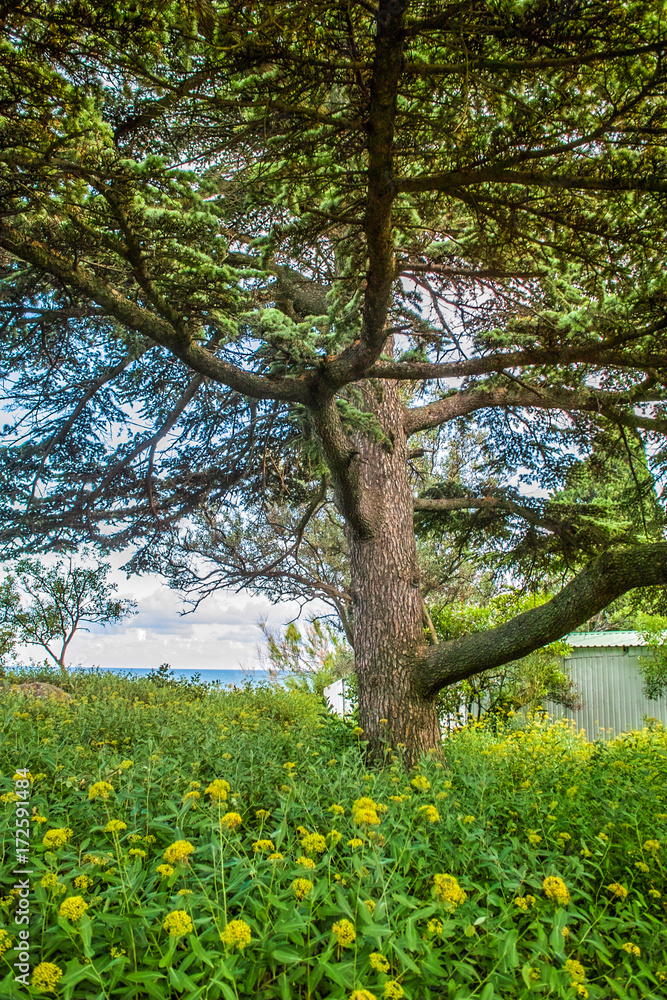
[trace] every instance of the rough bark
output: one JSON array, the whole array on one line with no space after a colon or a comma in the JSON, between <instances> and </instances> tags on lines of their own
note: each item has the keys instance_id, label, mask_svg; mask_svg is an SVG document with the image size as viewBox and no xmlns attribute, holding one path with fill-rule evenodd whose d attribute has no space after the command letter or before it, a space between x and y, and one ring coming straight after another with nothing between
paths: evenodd
<instances>
[{"instance_id":1,"label":"rough bark","mask_svg":"<svg viewBox=\"0 0 667 1000\"><path fill-rule=\"evenodd\" d=\"M365 518L362 532L348 523L347 533L350 552L351 588L354 612L354 644L360 720L371 756L381 758L386 745L405 744L412 760L438 745L440 734L434 699L415 688L412 668L415 652L424 645L423 609L412 514L412 496L407 474L407 443L402 427L403 410L395 384L378 382L363 384L364 408L375 414L387 440L374 442L367 434L351 434L357 452L358 478L364 501Z\"/></svg>"}]
</instances>

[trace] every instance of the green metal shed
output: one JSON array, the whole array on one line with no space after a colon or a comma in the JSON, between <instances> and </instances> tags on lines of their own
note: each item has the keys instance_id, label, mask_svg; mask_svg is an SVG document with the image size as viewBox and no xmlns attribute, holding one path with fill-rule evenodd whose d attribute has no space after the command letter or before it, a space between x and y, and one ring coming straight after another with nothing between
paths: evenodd
<instances>
[{"instance_id":1,"label":"green metal shed","mask_svg":"<svg viewBox=\"0 0 667 1000\"><path fill-rule=\"evenodd\" d=\"M548 703L544 706L555 715L573 719L578 730L583 729L589 740L600 738L610 739L622 732L643 728L646 718L656 718L667 726L667 696L654 700L646 699L643 690L643 681L638 662L644 644L641 634L633 631L571 633L563 638L573 647L572 653L564 660L572 680L576 684L582 707L575 711Z\"/></svg>"}]
</instances>

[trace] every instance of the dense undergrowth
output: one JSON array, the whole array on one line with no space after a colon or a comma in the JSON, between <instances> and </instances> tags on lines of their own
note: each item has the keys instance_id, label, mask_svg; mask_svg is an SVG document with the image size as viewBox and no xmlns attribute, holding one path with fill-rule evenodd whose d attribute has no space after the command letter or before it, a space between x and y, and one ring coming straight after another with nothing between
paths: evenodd
<instances>
[{"instance_id":1,"label":"dense undergrowth","mask_svg":"<svg viewBox=\"0 0 667 1000\"><path fill-rule=\"evenodd\" d=\"M57 996L74 1000L295 998L498 1000L534 997L658 1000L667 994L665 849L667 845L667 731L658 725L605 743L587 743L561 722L509 719L502 727L476 725L446 738L442 752L407 772L399 748L387 749L387 766L369 771L363 761L363 734L327 714L314 694L270 688L218 691L199 686L78 673L70 676L71 703L41 702L3 691L0 757L4 896L0 901L0 996ZM19 912L14 835L25 789L31 825L30 986L15 981ZM13 778L20 767L30 770L24 787Z\"/></svg>"}]
</instances>

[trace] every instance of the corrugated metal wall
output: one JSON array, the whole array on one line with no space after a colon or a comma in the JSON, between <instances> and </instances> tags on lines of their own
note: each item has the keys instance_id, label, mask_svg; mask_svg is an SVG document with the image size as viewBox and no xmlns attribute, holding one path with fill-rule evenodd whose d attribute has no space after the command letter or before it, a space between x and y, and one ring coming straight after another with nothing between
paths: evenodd
<instances>
[{"instance_id":1,"label":"corrugated metal wall","mask_svg":"<svg viewBox=\"0 0 667 1000\"><path fill-rule=\"evenodd\" d=\"M642 650L636 647L629 647L625 653L621 647L576 647L564 661L576 686L583 706L579 711L565 710L550 703L545 704L546 709L556 715L574 719L577 729L584 729L588 739L609 738L632 729L641 729L645 724L644 717L654 717L667 725L667 696L656 700L647 700L643 693L643 680L638 668L638 658Z\"/></svg>"}]
</instances>

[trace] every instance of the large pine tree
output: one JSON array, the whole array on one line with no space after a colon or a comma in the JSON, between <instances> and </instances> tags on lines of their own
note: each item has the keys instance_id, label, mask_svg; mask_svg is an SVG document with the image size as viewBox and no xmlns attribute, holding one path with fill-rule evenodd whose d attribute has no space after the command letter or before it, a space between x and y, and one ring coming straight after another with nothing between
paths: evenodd
<instances>
[{"instance_id":1,"label":"large pine tree","mask_svg":"<svg viewBox=\"0 0 667 1000\"><path fill-rule=\"evenodd\" d=\"M2 452L4 538L30 547L59 548L85 538L107 545L140 544L145 557L184 520L210 517L210 542L229 562L229 579L281 587L281 563L292 566L308 524L332 503L344 526L350 575L347 592L323 594L338 602L354 644L361 722L374 750L388 734L417 753L439 740L435 694L452 681L518 657L568 632L629 588L667 583L667 548L660 525L632 539L604 531L587 557L594 557L553 600L492 631L428 647L414 528L415 462L427 436L461 419L481 425L509 485L527 470L548 495L571 459L584 459L597 433L639 435L658 464L665 430L667 291L664 270L667 212L665 25L663 3L523 0L309 2L189 0L102 4L76 0L5 5L0 77L0 247L2 251L2 365L17 411ZM573 532L552 511L480 482L478 490L431 490L415 502L419 511L495 509L572 548ZM275 551L244 562L243 539L255 517L282 509Z\"/></svg>"}]
</instances>

